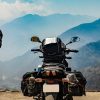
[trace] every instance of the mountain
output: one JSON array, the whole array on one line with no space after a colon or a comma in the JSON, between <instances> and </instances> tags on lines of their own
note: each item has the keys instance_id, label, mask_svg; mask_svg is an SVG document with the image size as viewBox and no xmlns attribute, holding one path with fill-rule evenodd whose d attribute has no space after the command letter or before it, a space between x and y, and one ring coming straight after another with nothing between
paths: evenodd
<instances>
[{"instance_id":1,"label":"mountain","mask_svg":"<svg viewBox=\"0 0 100 100\"><path fill-rule=\"evenodd\" d=\"M43 38L48 37L53 37L58 35L68 29L75 26L85 22L90 22L94 20L95 18L84 16L73 15L67 14L56 14L45 16L41 16L37 15L27 14L27 15L17 18L12 21L1 26L0 29L2 29L4 35L3 40L3 45L1 50L0 51L0 60L8 60L13 58L17 56L19 56L23 54L31 48L32 48L33 45L32 44L30 41L30 39L32 35L36 35L43 39Z\"/></svg>"},{"instance_id":2,"label":"mountain","mask_svg":"<svg viewBox=\"0 0 100 100\"><path fill-rule=\"evenodd\" d=\"M4 24L6 22L4 20L0 20L0 26Z\"/></svg>"},{"instance_id":3,"label":"mountain","mask_svg":"<svg viewBox=\"0 0 100 100\"><path fill-rule=\"evenodd\" d=\"M3 76L4 69L3 65L4 66L3 62L0 61L0 81L2 78L1 76Z\"/></svg>"},{"instance_id":4,"label":"mountain","mask_svg":"<svg viewBox=\"0 0 100 100\"><path fill-rule=\"evenodd\" d=\"M16 89L20 89L20 83L23 75L27 72L31 72L35 69L33 68L37 68L39 63L40 65L42 61L40 60L42 59L38 59L37 54L33 54L33 53L29 51L27 52L23 55L15 58L11 60L3 62L1 63L0 61L0 88L9 88Z\"/></svg>"},{"instance_id":5,"label":"mountain","mask_svg":"<svg viewBox=\"0 0 100 100\"><path fill-rule=\"evenodd\" d=\"M83 73L86 78L87 82L86 89L89 90L93 91L91 90L96 91L100 91L100 80L99 82L100 78L100 64L99 66L89 67L82 69L80 69L82 73Z\"/></svg>"},{"instance_id":6,"label":"mountain","mask_svg":"<svg viewBox=\"0 0 100 100\"><path fill-rule=\"evenodd\" d=\"M70 65L75 69L79 70L83 73L87 80L87 90L93 90L100 91L100 80L99 82L100 78L100 39L99 41L93 42L88 44L84 46L79 49L79 53L78 53L75 55L73 55L73 59L70 61Z\"/></svg>"},{"instance_id":7,"label":"mountain","mask_svg":"<svg viewBox=\"0 0 100 100\"><path fill-rule=\"evenodd\" d=\"M90 21L93 19L80 16L75 16L67 14L56 14L47 16L43 16L35 15L28 14L28 15L23 16L12 21L2 26L1 27L2 30L4 35L3 38L3 45L1 49L0 50L0 59L9 61L0 62L0 87L6 87L15 88L19 88L20 86L20 84L21 78L24 73L32 71L39 64L41 64L41 60L36 57L39 55L34 55L28 50L32 48L32 47L36 47L37 45L31 43L30 41L30 37L33 35L37 35L41 37L42 38L49 36L55 36L61 33L67 29L74 26L84 22ZM50 34L53 33L55 34ZM11 59L9 60L7 59ZM26 52L27 51L29 52ZM20 56L21 55L23 56Z\"/></svg>"},{"instance_id":8,"label":"mountain","mask_svg":"<svg viewBox=\"0 0 100 100\"><path fill-rule=\"evenodd\" d=\"M73 55L73 59L70 62L71 67L73 67L73 69L81 70L85 77L86 77L87 81L87 89L90 90L100 90L99 81L98 82L96 81L100 79L99 75L100 77L100 66L99 68L100 64L100 41L96 41L98 42L93 42L86 45L80 48L79 53L78 53L75 55ZM21 79L24 73L25 74L26 72L30 72L34 70L35 67L36 69L38 65L42 63L41 59L38 58L38 54L33 54L33 53L29 51L27 52L21 56L15 58L11 60L4 62L0 62L0 66L1 66L1 63L3 67L0 67L0 72L0 73L2 72L1 76L0 87L5 87L17 89L20 89L20 85ZM3 71L1 70L2 68L3 70ZM90 84L91 83L93 84Z\"/></svg>"},{"instance_id":9,"label":"mountain","mask_svg":"<svg viewBox=\"0 0 100 100\"><path fill-rule=\"evenodd\" d=\"M96 41L98 42L93 42L86 45L79 49L79 53L78 53L75 55L74 55L72 60L71 61L72 66L74 66L78 68L90 67L99 66L100 64L100 41Z\"/></svg>"},{"instance_id":10,"label":"mountain","mask_svg":"<svg viewBox=\"0 0 100 100\"><path fill-rule=\"evenodd\" d=\"M90 42L91 42L95 41L100 40L100 19L99 19L91 23L89 23L81 24L67 31L60 35L60 37L64 40L62 41L66 41L67 38L74 36L79 36L81 41L80 42L78 45L82 46Z\"/></svg>"},{"instance_id":11,"label":"mountain","mask_svg":"<svg viewBox=\"0 0 100 100\"><path fill-rule=\"evenodd\" d=\"M79 70L83 73L87 80L87 87L86 85L87 90L93 90L100 91L100 81L97 80L100 80L100 19L97 20L91 23L82 24L71 29L65 32L61 35L61 37L65 42L68 37L77 36L81 37L80 38L80 42L69 46L72 48L74 47L74 48L79 46L79 52L72 57L73 59L69 61L69 65L75 69ZM96 42L93 42L94 41Z\"/></svg>"}]
</instances>

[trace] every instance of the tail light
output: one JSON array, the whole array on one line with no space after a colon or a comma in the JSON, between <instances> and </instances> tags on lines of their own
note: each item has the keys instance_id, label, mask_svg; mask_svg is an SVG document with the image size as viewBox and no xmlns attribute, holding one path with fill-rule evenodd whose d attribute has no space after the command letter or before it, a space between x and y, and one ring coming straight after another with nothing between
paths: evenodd
<instances>
[{"instance_id":1,"label":"tail light","mask_svg":"<svg viewBox=\"0 0 100 100\"><path fill-rule=\"evenodd\" d=\"M55 83L55 81L53 80L46 80L46 83L51 84Z\"/></svg>"},{"instance_id":2,"label":"tail light","mask_svg":"<svg viewBox=\"0 0 100 100\"><path fill-rule=\"evenodd\" d=\"M56 76L56 71L52 71L52 75L55 76Z\"/></svg>"},{"instance_id":3,"label":"tail light","mask_svg":"<svg viewBox=\"0 0 100 100\"><path fill-rule=\"evenodd\" d=\"M45 72L48 77L50 75L50 71L47 71Z\"/></svg>"},{"instance_id":4,"label":"tail light","mask_svg":"<svg viewBox=\"0 0 100 100\"><path fill-rule=\"evenodd\" d=\"M56 71L47 71L45 72L47 76L56 76Z\"/></svg>"}]
</instances>

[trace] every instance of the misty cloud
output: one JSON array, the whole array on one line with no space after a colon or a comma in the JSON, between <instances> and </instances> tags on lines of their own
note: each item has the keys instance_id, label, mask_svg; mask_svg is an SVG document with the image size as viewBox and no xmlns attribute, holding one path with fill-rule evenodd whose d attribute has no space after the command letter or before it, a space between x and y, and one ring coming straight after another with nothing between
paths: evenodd
<instances>
[{"instance_id":1,"label":"misty cloud","mask_svg":"<svg viewBox=\"0 0 100 100\"><path fill-rule=\"evenodd\" d=\"M25 3L17 1L14 3L0 2L0 13L1 17L0 15L0 20L7 20L12 19L16 17L24 15L29 13L36 14L40 14L44 11L45 11L46 4L44 3L45 4L31 3Z\"/></svg>"},{"instance_id":2,"label":"misty cloud","mask_svg":"<svg viewBox=\"0 0 100 100\"><path fill-rule=\"evenodd\" d=\"M78 0L0 0L0 20L4 20L6 21L11 20L20 16L22 16L29 13L31 14L48 15L56 13L66 13L78 15L86 15L100 17L100 14L98 9L100 9L100 0L82 0L84 1Z\"/></svg>"}]
</instances>

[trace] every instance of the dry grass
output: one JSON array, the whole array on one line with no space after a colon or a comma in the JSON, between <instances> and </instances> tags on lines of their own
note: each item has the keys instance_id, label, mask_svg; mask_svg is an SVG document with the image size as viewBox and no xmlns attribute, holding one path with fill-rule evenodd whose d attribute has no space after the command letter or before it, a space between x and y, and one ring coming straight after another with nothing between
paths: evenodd
<instances>
[{"instance_id":1,"label":"dry grass","mask_svg":"<svg viewBox=\"0 0 100 100\"><path fill-rule=\"evenodd\" d=\"M23 93L17 92L0 92L0 100L33 100L33 98L31 97L25 97L21 94ZM100 100L100 92L87 92L87 96L78 97L74 97L74 100Z\"/></svg>"}]
</instances>

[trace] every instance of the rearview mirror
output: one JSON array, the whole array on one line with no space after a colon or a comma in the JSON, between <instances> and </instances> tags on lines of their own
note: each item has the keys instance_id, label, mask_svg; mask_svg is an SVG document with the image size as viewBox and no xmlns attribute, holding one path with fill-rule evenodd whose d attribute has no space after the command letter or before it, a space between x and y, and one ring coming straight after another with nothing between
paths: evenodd
<instances>
[{"instance_id":1,"label":"rearview mirror","mask_svg":"<svg viewBox=\"0 0 100 100\"><path fill-rule=\"evenodd\" d=\"M70 43L76 42L80 41L80 38L76 36L74 37L72 37L70 41Z\"/></svg>"},{"instance_id":2,"label":"rearview mirror","mask_svg":"<svg viewBox=\"0 0 100 100\"><path fill-rule=\"evenodd\" d=\"M32 43L33 42L37 42L41 43L40 39L38 38L40 37L34 36L32 37L31 38Z\"/></svg>"},{"instance_id":3,"label":"rearview mirror","mask_svg":"<svg viewBox=\"0 0 100 100\"><path fill-rule=\"evenodd\" d=\"M70 43L69 41L66 45L76 42L80 41L80 38L76 36L74 37L72 37L70 41Z\"/></svg>"}]
</instances>

